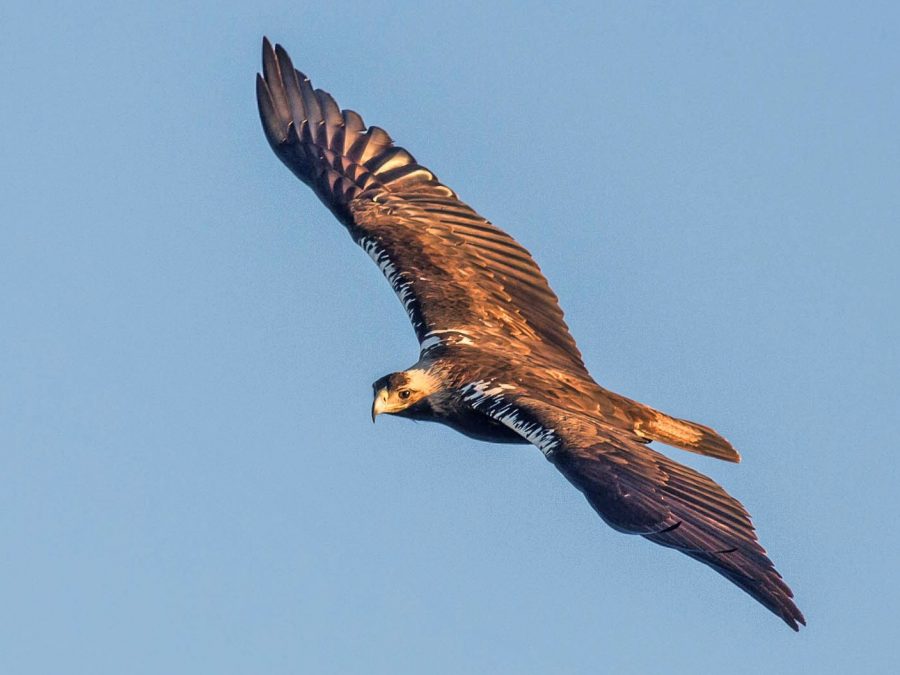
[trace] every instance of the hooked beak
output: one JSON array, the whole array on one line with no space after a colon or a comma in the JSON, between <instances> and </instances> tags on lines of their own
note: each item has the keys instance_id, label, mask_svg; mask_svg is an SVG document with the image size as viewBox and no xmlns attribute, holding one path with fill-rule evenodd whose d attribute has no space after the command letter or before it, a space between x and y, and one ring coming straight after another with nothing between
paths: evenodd
<instances>
[{"instance_id":1,"label":"hooked beak","mask_svg":"<svg viewBox=\"0 0 900 675\"><path fill-rule=\"evenodd\" d=\"M385 411L387 406L388 392L386 388L381 388L375 395L373 402L371 411L372 421L374 423L377 416Z\"/></svg>"}]
</instances>

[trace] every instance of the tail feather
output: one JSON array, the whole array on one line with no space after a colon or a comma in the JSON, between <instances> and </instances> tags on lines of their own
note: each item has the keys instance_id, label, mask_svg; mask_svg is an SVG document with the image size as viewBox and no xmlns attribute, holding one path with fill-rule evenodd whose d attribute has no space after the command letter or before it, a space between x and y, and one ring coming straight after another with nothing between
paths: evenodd
<instances>
[{"instance_id":1,"label":"tail feather","mask_svg":"<svg viewBox=\"0 0 900 675\"><path fill-rule=\"evenodd\" d=\"M691 421L674 418L648 407L643 410L634 423L634 431L640 436L692 452L732 462L740 462L741 456L727 440L711 428Z\"/></svg>"}]
</instances>

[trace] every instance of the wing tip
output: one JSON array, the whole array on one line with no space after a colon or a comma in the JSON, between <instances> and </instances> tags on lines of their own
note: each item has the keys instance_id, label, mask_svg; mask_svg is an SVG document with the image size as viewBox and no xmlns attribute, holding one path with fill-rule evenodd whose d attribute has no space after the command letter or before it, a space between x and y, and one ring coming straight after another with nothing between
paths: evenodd
<instances>
[{"instance_id":1,"label":"wing tip","mask_svg":"<svg viewBox=\"0 0 900 675\"><path fill-rule=\"evenodd\" d=\"M777 577L783 586L783 590L779 587L769 593L771 604L755 594L751 593L755 598L759 600L788 625L794 632L799 632L801 625L806 627L806 619L802 612L793 600L793 592L784 583L777 571L776 572L773 567L772 571Z\"/></svg>"},{"instance_id":2,"label":"wing tip","mask_svg":"<svg viewBox=\"0 0 900 675\"><path fill-rule=\"evenodd\" d=\"M794 632L799 632L801 626L807 626L806 618L794 602L789 591L777 598L779 601L776 607L769 608L790 627Z\"/></svg>"}]
</instances>

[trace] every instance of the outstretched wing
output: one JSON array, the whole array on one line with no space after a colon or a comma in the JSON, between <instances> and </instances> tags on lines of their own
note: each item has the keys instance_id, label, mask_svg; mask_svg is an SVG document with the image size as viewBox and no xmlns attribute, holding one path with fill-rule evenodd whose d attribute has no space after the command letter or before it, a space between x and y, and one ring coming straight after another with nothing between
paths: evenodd
<instances>
[{"instance_id":1,"label":"outstretched wing","mask_svg":"<svg viewBox=\"0 0 900 675\"><path fill-rule=\"evenodd\" d=\"M404 305L424 351L444 342L465 342L505 351L513 342L520 353L540 353L545 360L582 371L582 359L564 321L558 301L534 260L514 239L476 213L377 126L366 127L358 113L341 109L327 92L313 89L308 79L294 68L286 51L263 40L263 75L257 77L257 95L260 115L267 138L276 154L302 180L308 184L348 229L354 240L375 260Z\"/></svg>"},{"instance_id":2,"label":"outstretched wing","mask_svg":"<svg viewBox=\"0 0 900 675\"><path fill-rule=\"evenodd\" d=\"M612 527L622 532L641 535L653 542L678 550L711 567L748 593L796 630L806 621L793 601L793 593L783 580L759 543L749 515L742 505L711 479L658 453L639 442L633 435L579 412L574 412L520 393L512 386L478 382L465 388L466 400L476 409L509 427L537 446L571 483L581 491L598 514Z\"/></svg>"}]
</instances>

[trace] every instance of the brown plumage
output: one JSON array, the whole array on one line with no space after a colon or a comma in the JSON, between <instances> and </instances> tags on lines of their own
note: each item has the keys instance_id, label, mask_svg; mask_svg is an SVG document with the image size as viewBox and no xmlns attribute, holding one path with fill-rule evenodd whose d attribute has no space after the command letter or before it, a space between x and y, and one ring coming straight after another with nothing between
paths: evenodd
<instances>
[{"instance_id":1,"label":"brown plumage","mask_svg":"<svg viewBox=\"0 0 900 675\"><path fill-rule=\"evenodd\" d=\"M358 113L340 109L328 93L313 88L307 78L294 68L285 50L263 43L263 75L257 77L257 98L265 135L279 158L311 188L345 226L354 240L376 261L406 309L420 344L420 359L414 366L376 381L372 415L386 413L444 423L472 437L495 442L528 442L536 444L610 526L678 550L708 565L753 596L796 630L805 622L788 588L759 544L745 508L710 479L648 448L652 440L735 463L741 459L729 442L709 427L665 414L600 387L589 375L552 290L529 253L507 234L484 219L378 127L366 127Z\"/></svg>"}]
</instances>

